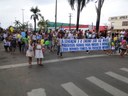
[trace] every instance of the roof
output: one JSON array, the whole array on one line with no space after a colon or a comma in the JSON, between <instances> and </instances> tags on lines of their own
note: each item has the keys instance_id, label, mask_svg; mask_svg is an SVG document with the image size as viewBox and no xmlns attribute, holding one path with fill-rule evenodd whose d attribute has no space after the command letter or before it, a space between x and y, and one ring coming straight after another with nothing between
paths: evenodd
<instances>
[{"instance_id":1,"label":"roof","mask_svg":"<svg viewBox=\"0 0 128 96\"><path fill-rule=\"evenodd\" d=\"M79 28L89 28L89 25L79 25ZM62 28L69 29L69 26L62 26ZM73 27L73 29L77 27L75 26L71 26L72 29Z\"/></svg>"},{"instance_id":2,"label":"roof","mask_svg":"<svg viewBox=\"0 0 128 96\"><path fill-rule=\"evenodd\" d=\"M69 23L63 23L57 22L57 27L65 26L69 26ZM51 27L55 27L55 22L48 22L48 26ZM76 24L71 24L71 26L74 26Z\"/></svg>"}]
</instances>

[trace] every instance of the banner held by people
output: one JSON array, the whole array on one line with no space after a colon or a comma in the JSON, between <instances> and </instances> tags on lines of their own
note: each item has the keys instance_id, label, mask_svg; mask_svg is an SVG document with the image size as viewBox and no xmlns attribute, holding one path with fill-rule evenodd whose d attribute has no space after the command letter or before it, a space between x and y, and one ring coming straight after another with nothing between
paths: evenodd
<instances>
[{"instance_id":1,"label":"banner held by people","mask_svg":"<svg viewBox=\"0 0 128 96\"><path fill-rule=\"evenodd\" d=\"M76 51L80 51L95 50L106 50L110 49L110 47L109 40L107 39L62 39L60 40L61 44L61 52L65 52Z\"/></svg>"}]
</instances>

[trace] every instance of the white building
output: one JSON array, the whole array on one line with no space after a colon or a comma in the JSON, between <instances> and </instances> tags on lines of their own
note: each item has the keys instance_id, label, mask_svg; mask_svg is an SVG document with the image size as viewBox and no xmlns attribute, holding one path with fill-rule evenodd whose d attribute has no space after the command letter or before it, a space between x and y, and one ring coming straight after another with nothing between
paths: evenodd
<instances>
[{"instance_id":1,"label":"white building","mask_svg":"<svg viewBox=\"0 0 128 96\"><path fill-rule=\"evenodd\" d=\"M115 29L119 30L126 29L128 29L128 15L123 15L125 16L121 16L109 17L110 26L114 28L113 29L117 30Z\"/></svg>"}]
</instances>

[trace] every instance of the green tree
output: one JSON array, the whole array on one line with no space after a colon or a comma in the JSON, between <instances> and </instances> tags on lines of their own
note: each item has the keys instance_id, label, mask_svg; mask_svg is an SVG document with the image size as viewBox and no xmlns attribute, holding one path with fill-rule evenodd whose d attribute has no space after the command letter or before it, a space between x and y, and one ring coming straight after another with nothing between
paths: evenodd
<instances>
[{"instance_id":1,"label":"green tree","mask_svg":"<svg viewBox=\"0 0 128 96\"><path fill-rule=\"evenodd\" d=\"M40 30L44 29L47 30L49 20L45 20L43 16L42 16L40 21L38 22L38 26L40 29Z\"/></svg>"},{"instance_id":2,"label":"green tree","mask_svg":"<svg viewBox=\"0 0 128 96\"><path fill-rule=\"evenodd\" d=\"M22 25L20 21L19 20L15 20L14 24L15 24L16 29L18 30L21 25Z\"/></svg>"},{"instance_id":3,"label":"green tree","mask_svg":"<svg viewBox=\"0 0 128 96\"><path fill-rule=\"evenodd\" d=\"M28 22L24 22L24 24L21 24L20 28L23 30L26 29L24 30L28 30Z\"/></svg>"},{"instance_id":4,"label":"green tree","mask_svg":"<svg viewBox=\"0 0 128 96\"><path fill-rule=\"evenodd\" d=\"M97 19L96 20L96 27L97 37L100 37L98 35L100 22L101 12L102 7L104 3L104 0L98 0L94 3L97 3L98 1L98 6L96 6Z\"/></svg>"},{"instance_id":5,"label":"green tree","mask_svg":"<svg viewBox=\"0 0 128 96\"><path fill-rule=\"evenodd\" d=\"M28 28L28 22L24 22L24 24L22 24L19 20L15 20L14 25L15 23L15 28L18 30L23 30Z\"/></svg>"},{"instance_id":6,"label":"green tree","mask_svg":"<svg viewBox=\"0 0 128 96\"><path fill-rule=\"evenodd\" d=\"M88 3L93 0L68 0L70 5L73 10L74 10L74 6L76 1L77 7L77 20L76 29L78 32L79 28L79 25L80 13L86 5Z\"/></svg>"},{"instance_id":7,"label":"green tree","mask_svg":"<svg viewBox=\"0 0 128 96\"><path fill-rule=\"evenodd\" d=\"M34 30L36 33L36 20L39 20L39 15L41 17L43 16L39 13L40 11L37 6L34 8L33 7L29 10L34 13L31 15L31 19L35 20L34 21Z\"/></svg>"}]
</instances>

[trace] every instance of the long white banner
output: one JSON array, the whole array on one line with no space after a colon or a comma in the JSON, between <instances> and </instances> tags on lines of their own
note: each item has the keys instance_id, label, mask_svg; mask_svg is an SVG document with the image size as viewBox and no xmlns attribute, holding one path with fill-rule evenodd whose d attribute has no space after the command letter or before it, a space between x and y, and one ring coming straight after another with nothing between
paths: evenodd
<instances>
[{"instance_id":1,"label":"long white banner","mask_svg":"<svg viewBox=\"0 0 128 96\"><path fill-rule=\"evenodd\" d=\"M110 49L110 47L109 40L107 39L62 39L60 40L61 46L61 52L65 52L76 51L80 51L95 50L106 50Z\"/></svg>"}]
</instances>

